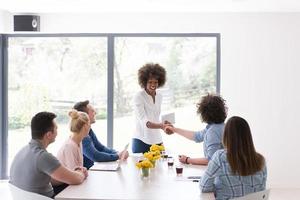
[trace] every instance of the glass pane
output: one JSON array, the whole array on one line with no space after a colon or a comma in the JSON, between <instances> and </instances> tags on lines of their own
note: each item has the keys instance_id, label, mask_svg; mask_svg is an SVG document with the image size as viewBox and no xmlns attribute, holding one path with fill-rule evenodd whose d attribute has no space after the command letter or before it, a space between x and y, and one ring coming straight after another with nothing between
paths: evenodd
<instances>
[{"instance_id":1,"label":"glass pane","mask_svg":"<svg viewBox=\"0 0 300 200\"><path fill-rule=\"evenodd\" d=\"M216 37L131 37L129 38L123 37L116 38L115 54L114 83L115 87L114 108L114 144L117 148L121 148L127 141L131 141L132 134L134 130L134 125L132 109L132 103L133 95L140 89L137 78L137 72L139 68L148 62L160 63L167 71L167 81L164 87L160 89L163 95L162 113L175 112L176 126L191 130L199 130L204 127L196 113L196 104L204 93L211 92L216 92ZM163 134L163 139L164 143L169 150L180 153L189 153L193 152L197 154L202 151L202 146L177 135L169 136Z\"/></svg>"},{"instance_id":2,"label":"glass pane","mask_svg":"<svg viewBox=\"0 0 300 200\"><path fill-rule=\"evenodd\" d=\"M107 72L107 38L64 37L18 37L9 39L8 91L8 103L9 131L8 135L9 145L9 166L12 159L19 149L28 143L31 137L30 122L32 116L41 111L50 111L57 114L58 134L56 141L52 144L50 144L48 150L55 155L61 145L68 136L70 132L68 126L69 117L68 112L73 106L75 102L89 99L97 110L97 123L93 125L93 128L102 142L106 143L106 136Z\"/></svg>"}]
</instances>

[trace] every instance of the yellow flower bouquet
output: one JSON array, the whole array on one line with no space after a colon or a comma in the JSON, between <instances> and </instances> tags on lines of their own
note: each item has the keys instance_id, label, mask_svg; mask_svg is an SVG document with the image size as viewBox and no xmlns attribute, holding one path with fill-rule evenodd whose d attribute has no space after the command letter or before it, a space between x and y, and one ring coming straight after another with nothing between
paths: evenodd
<instances>
[{"instance_id":1,"label":"yellow flower bouquet","mask_svg":"<svg viewBox=\"0 0 300 200\"><path fill-rule=\"evenodd\" d=\"M153 168L153 164L148 160L143 160L139 161L137 164L136 162L136 167L140 169L143 168Z\"/></svg>"},{"instance_id":2,"label":"yellow flower bouquet","mask_svg":"<svg viewBox=\"0 0 300 200\"><path fill-rule=\"evenodd\" d=\"M158 151L151 151L144 153L144 157L148 159L150 161L154 161L159 159L160 157L160 152Z\"/></svg>"},{"instance_id":3,"label":"yellow flower bouquet","mask_svg":"<svg viewBox=\"0 0 300 200\"><path fill-rule=\"evenodd\" d=\"M151 153L153 151L157 151L161 152L165 150L164 146L162 145L152 144L154 145L151 145L150 149Z\"/></svg>"},{"instance_id":4,"label":"yellow flower bouquet","mask_svg":"<svg viewBox=\"0 0 300 200\"><path fill-rule=\"evenodd\" d=\"M154 168L155 166L155 164L156 160L157 160L161 157L160 152L161 151L150 151L145 153L144 152L144 157L150 161L153 165Z\"/></svg>"},{"instance_id":5,"label":"yellow flower bouquet","mask_svg":"<svg viewBox=\"0 0 300 200\"><path fill-rule=\"evenodd\" d=\"M136 162L136 167L140 169L141 169L142 175L142 177L148 177L149 175L149 168L153 168L153 164L148 160L143 160L139 161L137 164Z\"/></svg>"}]
</instances>

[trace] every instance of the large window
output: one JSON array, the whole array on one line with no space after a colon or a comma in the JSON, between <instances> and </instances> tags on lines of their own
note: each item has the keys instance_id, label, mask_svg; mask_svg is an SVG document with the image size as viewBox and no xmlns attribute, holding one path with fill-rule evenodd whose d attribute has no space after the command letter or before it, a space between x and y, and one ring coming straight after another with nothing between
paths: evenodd
<instances>
[{"instance_id":1,"label":"large window","mask_svg":"<svg viewBox=\"0 0 300 200\"><path fill-rule=\"evenodd\" d=\"M94 127L95 131L101 133L100 139L106 141L106 120L107 66L107 57L106 38L58 37L14 37L9 39L8 60L8 146L9 164L16 153L21 147L28 143L31 137L30 130L30 120L35 113L42 111L50 111L57 114L58 132L58 136L55 143L49 145L49 150L55 155L61 145L70 133L68 126L69 118L68 113L76 101L89 99L95 107L97 111L97 122Z\"/></svg>"},{"instance_id":2,"label":"large window","mask_svg":"<svg viewBox=\"0 0 300 200\"><path fill-rule=\"evenodd\" d=\"M69 119L68 112L77 101L88 99L97 110L96 123L91 126L103 144L113 145L116 150L121 150L125 144L131 141L134 128L134 122L132 108L132 96L141 89L137 80L137 70L147 62L158 63L166 68L167 74L167 81L165 86L159 90L163 95L162 113L175 112L176 126L192 130L198 130L204 127L196 113L196 104L202 95L208 92L219 92L219 65L220 61L219 48L219 34L59 34L27 34L25 35L0 35L0 57L1 95L0 99L2 115L0 122L0 129L3 139L0 144L1 178L8 174L11 161L20 148L27 144L31 138L30 127L30 121L33 115L41 111L50 111L57 114L58 136L54 144L49 145L48 150L55 155L59 148L70 133L68 126ZM176 135L170 136L163 134L164 143L169 151L180 153L188 153L201 154L203 146L187 140Z\"/></svg>"}]
</instances>

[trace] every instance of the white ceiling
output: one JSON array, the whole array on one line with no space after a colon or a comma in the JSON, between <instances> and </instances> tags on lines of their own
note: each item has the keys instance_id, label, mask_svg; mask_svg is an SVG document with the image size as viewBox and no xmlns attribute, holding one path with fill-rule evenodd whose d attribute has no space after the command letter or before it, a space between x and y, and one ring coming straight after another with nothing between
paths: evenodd
<instances>
[{"instance_id":1,"label":"white ceiling","mask_svg":"<svg viewBox=\"0 0 300 200\"><path fill-rule=\"evenodd\" d=\"M97 13L102 12L300 12L300 0L0 0L0 9L8 11L12 13L55 13L59 12L70 13L68 12L77 13L82 13L93 12Z\"/></svg>"}]
</instances>

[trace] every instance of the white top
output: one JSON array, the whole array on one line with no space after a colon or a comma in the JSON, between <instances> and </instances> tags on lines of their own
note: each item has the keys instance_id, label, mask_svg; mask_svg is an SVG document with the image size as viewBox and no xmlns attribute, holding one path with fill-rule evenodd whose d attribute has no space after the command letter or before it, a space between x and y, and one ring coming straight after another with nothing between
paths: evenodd
<instances>
[{"instance_id":1,"label":"white top","mask_svg":"<svg viewBox=\"0 0 300 200\"><path fill-rule=\"evenodd\" d=\"M134 103L133 103L135 118L135 131L133 137L134 138L142 140L144 143L149 144L155 144L162 143L162 137L160 131L160 129L151 129L146 126L146 123L149 121L155 123L160 123L160 118L159 120L161 109L162 99L162 95L160 94L156 91L155 102L154 104L153 99L145 90L142 90L137 93L134 98Z\"/></svg>"},{"instance_id":2,"label":"white top","mask_svg":"<svg viewBox=\"0 0 300 200\"><path fill-rule=\"evenodd\" d=\"M64 143L63 145L58 152L57 155L58 160L60 161L63 166L71 170L73 170L77 167L82 167L83 165L82 142L80 145L79 145L69 137Z\"/></svg>"}]
</instances>

